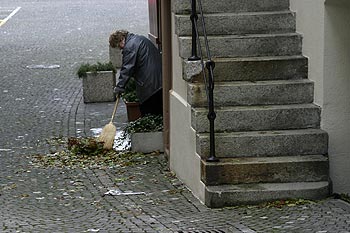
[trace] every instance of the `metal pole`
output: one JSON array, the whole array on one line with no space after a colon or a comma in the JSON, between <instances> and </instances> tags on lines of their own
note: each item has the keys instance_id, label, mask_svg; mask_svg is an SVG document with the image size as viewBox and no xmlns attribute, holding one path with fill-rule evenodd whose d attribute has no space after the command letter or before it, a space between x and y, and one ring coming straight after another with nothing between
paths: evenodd
<instances>
[{"instance_id":1,"label":"metal pole","mask_svg":"<svg viewBox=\"0 0 350 233\"><path fill-rule=\"evenodd\" d=\"M197 36L196 27L196 23L198 19L198 17L196 7L196 0L191 0L191 6L192 12L190 17L192 24L192 48L191 57L188 58L189 61L196 61L201 59L197 56Z\"/></svg>"},{"instance_id":2,"label":"metal pole","mask_svg":"<svg viewBox=\"0 0 350 233\"><path fill-rule=\"evenodd\" d=\"M209 156L206 161L211 162L217 162L220 160L216 157L215 152L215 133L214 122L216 118L216 114L214 110L214 92L213 94L214 89L213 70L215 66L215 65L214 61L210 60L209 60L206 65L207 68L209 72L208 88L209 100L209 108L208 117L210 125L210 152Z\"/></svg>"}]
</instances>

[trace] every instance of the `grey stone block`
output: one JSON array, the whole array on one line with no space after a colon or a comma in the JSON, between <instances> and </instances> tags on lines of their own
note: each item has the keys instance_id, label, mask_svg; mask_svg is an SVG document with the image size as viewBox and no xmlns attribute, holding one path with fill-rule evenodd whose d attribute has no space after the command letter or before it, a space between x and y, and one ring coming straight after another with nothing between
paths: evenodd
<instances>
[{"instance_id":1,"label":"grey stone block","mask_svg":"<svg viewBox=\"0 0 350 233\"><path fill-rule=\"evenodd\" d=\"M282 56L280 57L263 57L241 58L215 58L214 60L216 65L214 71L214 76L216 81L248 81L271 80L302 79L307 78L308 74L308 62L307 58L300 56Z\"/></svg>"},{"instance_id":2,"label":"grey stone block","mask_svg":"<svg viewBox=\"0 0 350 233\"><path fill-rule=\"evenodd\" d=\"M83 95L84 101L85 103L98 102L108 102L115 101L115 95L113 92L113 88L115 87L116 83L116 76L114 72L110 71L102 71L95 73L87 72L87 76L82 78L83 86Z\"/></svg>"},{"instance_id":3,"label":"grey stone block","mask_svg":"<svg viewBox=\"0 0 350 233\"><path fill-rule=\"evenodd\" d=\"M272 12L242 13L236 14L232 13L212 14L205 14L205 22L207 35L218 35L241 34L254 34L277 33L291 33L295 32L296 23L295 18L295 14L287 11L281 12ZM175 31L178 36L185 36L192 35L192 24L189 15L175 15ZM200 15L198 22L199 34L203 36L203 30Z\"/></svg>"},{"instance_id":4,"label":"grey stone block","mask_svg":"<svg viewBox=\"0 0 350 233\"><path fill-rule=\"evenodd\" d=\"M328 153L328 135L325 131L318 129L304 129L302 130L255 131L249 132L216 133L216 151L217 157L223 158L250 157L290 156L319 154L323 155ZM209 133L203 133L201 134L197 134L196 145L197 153L203 158L208 157L209 151Z\"/></svg>"},{"instance_id":5,"label":"grey stone block","mask_svg":"<svg viewBox=\"0 0 350 233\"><path fill-rule=\"evenodd\" d=\"M243 131L276 130L312 128L319 128L320 124L320 118L321 108L313 104L294 104L292 105L272 105L254 106L222 107L217 108L216 111L215 130L218 132ZM207 118L208 110L204 108L192 108L192 126L198 133L209 132L209 122Z\"/></svg>"},{"instance_id":6,"label":"grey stone block","mask_svg":"<svg viewBox=\"0 0 350 233\"><path fill-rule=\"evenodd\" d=\"M327 157L322 155L305 155L303 156L269 157L240 158L226 159L222 159L217 163L207 162L203 160L201 164L202 168L201 180L207 185L254 183L266 182L265 183L301 182L328 181L329 166Z\"/></svg>"},{"instance_id":7,"label":"grey stone block","mask_svg":"<svg viewBox=\"0 0 350 233\"><path fill-rule=\"evenodd\" d=\"M115 68L121 68L122 66L122 52L121 50L117 48L113 48L109 46L109 57L112 64Z\"/></svg>"},{"instance_id":8,"label":"grey stone block","mask_svg":"<svg viewBox=\"0 0 350 233\"><path fill-rule=\"evenodd\" d=\"M294 33L286 33L284 34L267 34L239 36L235 35L217 36L208 36L208 42L211 54L214 57L241 57L282 56L301 55L302 49L301 43L302 39L301 35ZM179 37L179 46L180 50L179 53L180 57L187 58L191 56L192 41L191 37ZM202 50L205 51L203 47L205 43L202 43Z\"/></svg>"},{"instance_id":9,"label":"grey stone block","mask_svg":"<svg viewBox=\"0 0 350 233\"><path fill-rule=\"evenodd\" d=\"M329 195L329 183L325 180L320 182L307 182L285 183L262 183L254 184L232 185L210 186L206 186L205 204L210 207L219 207L239 205L254 204L260 203L268 201L288 199L310 199L315 200L325 198Z\"/></svg>"},{"instance_id":10,"label":"grey stone block","mask_svg":"<svg viewBox=\"0 0 350 233\"><path fill-rule=\"evenodd\" d=\"M155 151L164 152L163 139L163 132L146 132L144 133L133 133L131 136L131 150L134 151L145 153L149 153Z\"/></svg>"},{"instance_id":11,"label":"grey stone block","mask_svg":"<svg viewBox=\"0 0 350 233\"><path fill-rule=\"evenodd\" d=\"M184 59L183 64L183 74L182 76L185 81L189 82L193 82L194 79L199 79L202 77L203 73L202 74L203 69L201 60L195 61L189 61L186 59ZM204 67L206 62L204 61L203 60Z\"/></svg>"},{"instance_id":12,"label":"grey stone block","mask_svg":"<svg viewBox=\"0 0 350 233\"><path fill-rule=\"evenodd\" d=\"M310 103L314 102L313 101L314 82L306 79L301 80L289 80L267 81L247 82L243 81L231 82L216 82L214 90L214 102L217 107L221 106L258 105L276 105L287 104ZM188 83L188 92L187 99L189 104L194 107L204 107L208 106L205 88L204 84L198 83Z\"/></svg>"},{"instance_id":13,"label":"grey stone block","mask_svg":"<svg viewBox=\"0 0 350 233\"><path fill-rule=\"evenodd\" d=\"M235 58L214 58L215 65L214 72L214 78L216 82L227 81L262 81L273 80L306 79L308 74L308 59L302 56L281 56L279 57L257 57ZM189 61L187 59L183 59L183 73L187 75L186 81L193 82L203 82L202 74L198 76L199 72L195 73L191 72L194 68L194 66L198 66L195 70L201 69L201 63ZM187 77L191 75L193 77Z\"/></svg>"},{"instance_id":14,"label":"grey stone block","mask_svg":"<svg viewBox=\"0 0 350 233\"><path fill-rule=\"evenodd\" d=\"M246 12L269 11L274 11L289 10L289 0L248 0L250 1L244 0L219 0L215 1L211 0L202 0L203 7L203 11L209 13L232 12ZM176 13L187 13L191 12L191 1L185 0L177 0L172 2L172 11Z\"/></svg>"}]
</instances>

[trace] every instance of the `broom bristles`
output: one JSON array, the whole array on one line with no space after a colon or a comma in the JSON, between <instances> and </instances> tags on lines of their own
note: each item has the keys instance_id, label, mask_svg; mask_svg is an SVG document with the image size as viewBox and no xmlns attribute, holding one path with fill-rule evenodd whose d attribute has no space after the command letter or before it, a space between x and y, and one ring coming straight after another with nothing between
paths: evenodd
<instances>
[{"instance_id":1,"label":"broom bristles","mask_svg":"<svg viewBox=\"0 0 350 233\"><path fill-rule=\"evenodd\" d=\"M115 137L116 133L116 129L115 125L111 122L105 126L102 130L101 134L98 138L99 143L100 142L103 142L104 144L103 148L106 149L111 150L113 147Z\"/></svg>"}]
</instances>

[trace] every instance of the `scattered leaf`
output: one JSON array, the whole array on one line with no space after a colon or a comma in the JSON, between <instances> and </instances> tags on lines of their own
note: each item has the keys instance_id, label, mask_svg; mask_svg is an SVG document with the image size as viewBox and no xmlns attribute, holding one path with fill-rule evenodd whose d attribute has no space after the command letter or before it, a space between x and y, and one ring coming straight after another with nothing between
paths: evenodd
<instances>
[{"instance_id":1,"label":"scattered leaf","mask_svg":"<svg viewBox=\"0 0 350 233\"><path fill-rule=\"evenodd\" d=\"M32 164L39 166L46 167L71 168L95 168L118 167L124 167L136 165L143 165L147 164L147 160L145 163L145 155L141 153L126 151L105 150L102 143L98 142L96 138L69 138L64 141L61 137L57 142L59 145L60 150L54 153L44 154L37 154L32 156ZM50 143L54 144L52 139Z\"/></svg>"}]
</instances>

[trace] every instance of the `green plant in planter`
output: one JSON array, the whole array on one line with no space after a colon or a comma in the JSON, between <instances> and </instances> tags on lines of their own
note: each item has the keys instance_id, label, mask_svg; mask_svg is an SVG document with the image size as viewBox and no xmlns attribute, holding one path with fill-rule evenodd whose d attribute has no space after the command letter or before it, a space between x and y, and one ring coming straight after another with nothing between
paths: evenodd
<instances>
[{"instance_id":1,"label":"green plant in planter","mask_svg":"<svg viewBox=\"0 0 350 233\"><path fill-rule=\"evenodd\" d=\"M162 131L163 129L163 117L160 115L147 115L134 121L130 122L127 124L118 140L118 143L120 147L125 141L130 139L132 134L134 133L151 132L155 132ZM128 144L130 145L131 142L129 140Z\"/></svg>"},{"instance_id":2,"label":"green plant in planter","mask_svg":"<svg viewBox=\"0 0 350 233\"><path fill-rule=\"evenodd\" d=\"M114 67L111 62L105 63L101 63L99 62L95 64L90 64L88 63L82 64L79 68L77 72L77 74L79 78L86 77L86 73L89 72L96 73L100 71L112 71L115 73L116 71Z\"/></svg>"},{"instance_id":3,"label":"green plant in planter","mask_svg":"<svg viewBox=\"0 0 350 233\"><path fill-rule=\"evenodd\" d=\"M163 129L163 117L160 115L147 115L134 121L128 123L124 130L125 133L131 135L129 134L136 133L149 132L153 132L162 131Z\"/></svg>"},{"instance_id":4,"label":"green plant in planter","mask_svg":"<svg viewBox=\"0 0 350 233\"><path fill-rule=\"evenodd\" d=\"M136 94L136 83L134 79L132 78L130 78L125 88L125 90L123 94L122 95L122 99L126 102L139 102L139 100Z\"/></svg>"}]
</instances>

